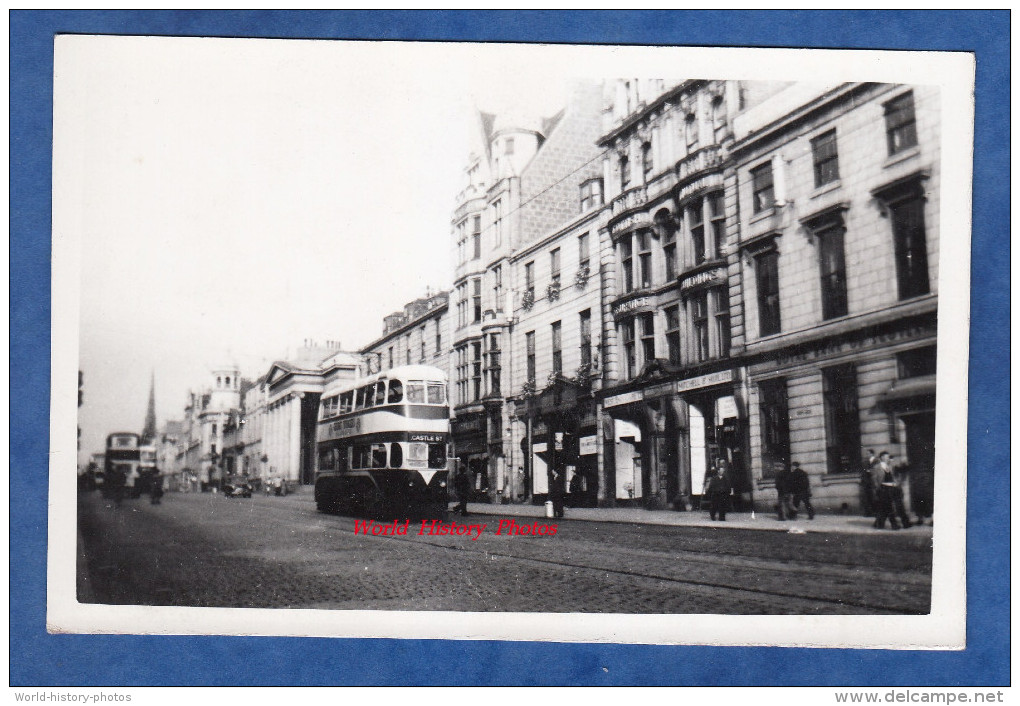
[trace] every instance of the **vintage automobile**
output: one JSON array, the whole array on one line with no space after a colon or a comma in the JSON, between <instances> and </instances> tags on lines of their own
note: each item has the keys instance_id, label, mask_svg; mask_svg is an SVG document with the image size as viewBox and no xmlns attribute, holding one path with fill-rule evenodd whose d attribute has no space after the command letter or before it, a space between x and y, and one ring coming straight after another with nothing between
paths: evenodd
<instances>
[{"instance_id":1,"label":"vintage automobile","mask_svg":"<svg viewBox=\"0 0 1020 706\"><path fill-rule=\"evenodd\" d=\"M239 497L248 498L252 497L252 486L246 477L242 476L229 476L223 481L222 489L225 497Z\"/></svg>"}]
</instances>

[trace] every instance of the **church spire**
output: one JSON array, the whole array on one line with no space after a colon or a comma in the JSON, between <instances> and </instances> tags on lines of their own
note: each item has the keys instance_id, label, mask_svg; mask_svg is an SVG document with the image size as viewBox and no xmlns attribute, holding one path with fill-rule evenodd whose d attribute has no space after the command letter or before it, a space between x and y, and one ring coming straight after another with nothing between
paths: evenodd
<instances>
[{"instance_id":1,"label":"church spire","mask_svg":"<svg viewBox=\"0 0 1020 706\"><path fill-rule=\"evenodd\" d=\"M150 391L146 416L143 429L141 443L146 444L152 443L156 437L155 395L154 390L154 371L153 371L150 384Z\"/></svg>"}]
</instances>

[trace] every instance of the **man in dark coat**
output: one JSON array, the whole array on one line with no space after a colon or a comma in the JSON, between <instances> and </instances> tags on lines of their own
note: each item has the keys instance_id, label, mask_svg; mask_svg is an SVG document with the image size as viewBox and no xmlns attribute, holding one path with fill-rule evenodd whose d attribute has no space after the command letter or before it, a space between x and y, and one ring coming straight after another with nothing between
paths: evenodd
<instances>
[{"instance_id":1,"label":"man in dark coat","mask_svg":"<svg viewBox=\"0 0 1020 706\"><path fill-rule=\"evenodd\" d=\"M791 481L792 500L794 508L797 510L802 502L808 515L809 520L813 520L815 512L810 500L811 496L810 482L807 473L803 470L798 462L792 462Z\"/></svg>"},{"instance_id":2,"label":"man in dark coat","mask_svg":"<svg viewBox=\"0 0 1020 706\"><path fill-rule=\"evenodd\" d=\"M797 513L792 504L792 474L785 462L777 462L776 466L775 485L777 493L777 519L781 521L788 519L794 519Z\"/></svg>"},{"instance_id":3,"label":"man in dark coat","mask_svg":"<svg viewBox=\"0 0 1020 706\"><path fill-rule=\"evenodd\" d=\"M471 490L471 481L467 470L462 465L454 479L454 487L459 501L456 511L463 516L468 516L467 504Z\"/></svg>"},{"instance_id":4,"label":"man in dark coat","mask_svg":"<svg viewBox=\"0 0 1020 706\"><path fill-rule=\"evenodd\" d=\"M705 494L709 501L709 511L712 522L716 520L717 513L720 521L725 521L727 511L729 507L732 484L724 461L720 460L717 465L714 474L706 481Z\"/></svg>"},{"instance_id":5,"label":"man in dark coat","mask_svg":"<svg viewBox=\"0 0 1020 706\"><path fill-rule=\"evenodd\" d=\"M565 483L563 471L559 469L553 468L551 474L549 492L549 497L553 504L554 517L559 518L564 517Z\"/></svg>"}]
</instances>

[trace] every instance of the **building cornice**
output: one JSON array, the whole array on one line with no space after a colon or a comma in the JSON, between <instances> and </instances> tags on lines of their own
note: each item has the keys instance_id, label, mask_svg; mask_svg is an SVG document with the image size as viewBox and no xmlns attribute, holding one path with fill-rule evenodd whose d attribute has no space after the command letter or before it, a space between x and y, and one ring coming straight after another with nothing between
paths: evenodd
<instances>
[{"instance_id":1,"label":"building cornice","mask_svg":"<svg viewBox=\"0 0 1020 706\"><path fill-rule=\"evenodd\" d=\"M623 134L627 132L644 119L680 94L687 92L701 84L707 83L709 79L688 79L663 93L642 109L635 112L626 117L620 125L598 139L596 143L599 147L607 147Z\"/></svg>"}]
</instances>

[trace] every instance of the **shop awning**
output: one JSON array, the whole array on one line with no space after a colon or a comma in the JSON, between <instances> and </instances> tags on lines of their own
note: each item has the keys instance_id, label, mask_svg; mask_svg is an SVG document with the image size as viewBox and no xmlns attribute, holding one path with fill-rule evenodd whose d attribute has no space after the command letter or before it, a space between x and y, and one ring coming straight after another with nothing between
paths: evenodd
<instances>
[{"instance_id":1,"label":"shop awning","mask_svg":"<svg viewBox=\"0 0 1020 706\"><path fill-rule=\"evenodd\" d=\"M934 374L898 380L888 389L879 396L876 406L883 410L890 411L898 411L910 409L920 410L933 407L936 393L936 383Z\"/></svg>"}]
</instances>

